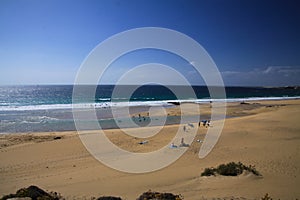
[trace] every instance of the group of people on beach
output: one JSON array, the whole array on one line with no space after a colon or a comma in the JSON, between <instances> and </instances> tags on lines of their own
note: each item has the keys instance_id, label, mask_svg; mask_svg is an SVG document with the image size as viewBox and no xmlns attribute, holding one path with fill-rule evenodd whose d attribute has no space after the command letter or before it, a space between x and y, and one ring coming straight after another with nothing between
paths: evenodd
<instances>
[{"instance_id":1,"label":"group of people on beach","mask_svg":"<svg viewBox=\"0 0 300 200\"><path fill-rule=\"evenodd\" d=\"M188 123L187 126L185 124L183 128L184 132L186 132L188 128L186 127L194 128L194 125L192 123Z\"/></svg>"},{"instance_id":2,"label":"group of people on beach","mask_svg":"<svg viewBox=\"0 0 300 200\"><path fill-rule=\"evenodd\" d=\"M147 116L143 116L140 114L138 114L138 117L132 116L133 121L134 120L138 120L138 122L146 121L149 117L149 113L147 113Z\"/></svg>"},{"instance_id":3,"label":"group of people on beach","mask_svg":"<svg viewBox=\"0 0 300 200\"><path fill-rule=\"evenodd\" d=\"M201 120L203 121L199 121L198 126L199 127L200 127L202 123L203 127L206 127L207 128L211 126L211 121L209 120ZM187 127L195 128L193 127L195 126L191 123L188 123L186 127L186 125L183 126L183 131L185 132L189 129Z\"/></svg>"},{"instance_id":4,"label":"group of people on beach","mask_svg":"<svg viewBox=\"0 0 300 200\"><path fill-rule=\"evenodd\" d=\"M190 145L184 142L184 138L181 138L181 142L179 146L180 147L189 147ZM173 143L171 143L170 148L177 148L178 146Z\"/></svg>"},{"instance_id":5,"label":"group of people on beach","mask_svg":"<svg viewBox=\"0 0 300 200\"><path fill-rule=\"evenodd\" d=\"M132 116L132 119L139 122L146 121L148 117L149 119L149 113L147 113L146 116L142 116L141 114L138 114L138 116ZM190 147L188 146L190 145L184 142L184 138L181 138L181 141L179 145L176 145L173 143L170 144L170 148L186 147ZM198 127L202 126L207 128L211 126L211 121L209 120L202 120L198 122ZM194 128L194 124L190 123L187 124L183 126L183 130L184 132L188 132L189 129ZM142 144L146 144L150 141L146 140L144 141L139 142L139 144L144 145ZM197 142L202 142L201 140L197 140Z\"/></svg>"},{"instance_id":6,"label":"group of people on beach","mask_svg":"<svg viewBox=\"0 0 300 200\"><path fill-rule=\"evenodd\" d=\"M203 127L206 127L207 128L211 126L211 121L209 120L203 120L198 123L198 127L202 126L201 125L202 122Z\"/></svg>"}]
</instances>

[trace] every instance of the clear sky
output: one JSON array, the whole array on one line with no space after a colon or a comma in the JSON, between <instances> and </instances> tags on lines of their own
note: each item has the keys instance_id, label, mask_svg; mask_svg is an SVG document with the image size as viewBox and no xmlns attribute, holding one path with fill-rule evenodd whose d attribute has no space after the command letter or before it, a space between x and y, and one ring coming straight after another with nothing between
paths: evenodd
<instances>
[{"instance_id":1,"label":"clear sky","mask_svg":"<svg viewBox=\"0 0 300 200\"><path fill-rule=\"evenodd\" d=\"M85 58L94 47L109 37L122 31L140 27L162 27L179 31L193 38L203 46L213 59L221 72L223 78L226 85L249 86L271 86L300 85L300 0L282 0L209 0L205 1L195 0L69 0L0 0L0 84L73 84L78 69ZM139 59L139 63L148 62L144 52L143 56L136 54L124 60ZM127 62L128 66L120 61L114 69L120 73L131 65ZM176 67L183 72L187 72L191 69L183 63L178 62ZM112 69L109 77L113 80L118 78L116 74ZM196 78L190 80L194 84L203 84ZM155 61L164 63L159 58L166 58L158 55ZM149 51L152 56L160 53Z\"/></svg>"}]
</instances>

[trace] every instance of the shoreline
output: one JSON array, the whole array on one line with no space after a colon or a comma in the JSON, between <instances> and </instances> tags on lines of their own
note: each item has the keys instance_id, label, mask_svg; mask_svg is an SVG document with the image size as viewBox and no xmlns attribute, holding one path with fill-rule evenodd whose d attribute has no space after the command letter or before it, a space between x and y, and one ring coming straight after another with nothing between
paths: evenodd
<instances>
[{"instance_id":1,"label":"shoreline","mask_svg":"<svg viewBox=\"0 0 300 200\"><path fill-rule=\"evenodd\" d=\"M289 100L282 100L262 101L242 102L233 102L227 103L227 111L230 115L229 117L227 113L225 120L238 118L245 117L257 114L259 112L268 112L272 111L272 108L277 108L281 106L286 106L286 104L294 104L298 102L300 106L300 100L296 99L291 99ZM38 142L54 140L55 137L73 137L78 136L79 132L76 129L72 130L67 130L61 131L57 130L25 132L16 132L0 133L0 141L9 138L18 138L19 136L24 137L25 141L38 141ZM188 105L186 106L192 105L203 106L205 107L200 107L201 113L204 113L204 119L210 119L210 108L209 103L200 105L196 103L185 102L181 104L181 106ZM174 116L180 117L180 106L176 106L171 108L167 108L167 112L168 118L171 114L171 117ZM103 131L107 131L111 132L118 131L120 128L102 128ZM137 116L140 114L142 116L147 115L148 112L140 112L132 113L131 116ZM165 124L166 127L178 126L180 123L172 123L170 124ZM152 113L155 117L160 116L161 112L156 113ZM94 132L98 130L81 130L84 131L89 131ZM195 110L191 112L194 114L199 111ZM23 143L23 141L16 139L19 143ZM114 120L112 117L106 120ZM195 125L199 122L191 122ZM152 126L152 128L158 127L160 126ZM132 129L132 127L127 127L127 129ZM142 128L148 128L146 127L139 127ZM0 150L1 148L1 142L0 144Z\"/></svg>"},{"instance_id":2,"label":"shoreline","mask_svg":"<svg viewBox=\"0 0 300 200\"><path fill-rule=\"evenodd\" d=\"M124 107L120 107L117 114L118 118L117 120L124 121L128 121L129 119L126 113L129 108L130 117L137 116L140 114L143 116L147 116L149 113L149 108L157 109L157 111L151 112L152 116L159 117L167 114L167 120L165 125L174 125L180 123L180 119L181 115L180 113L179 106L191 105L195 105L195 112L190 112L190 118L197 118L200 112L200 120L210 120L210 113L209 102L186 102L182 102L178 105L171 105L163 107L166 111L166 114L162 113L159 106L142 106ZM43 116L44 111L41 112L41 114L37 113L36 121L24 121L18 122L17 128L11 128L9 129L5 126L0 129L5 130L11 130L4 132L0 132L0 135L7 134L14 134L31 133L46 132L44 133L54 132L75 131L77 130L74 124L72 110L67 110L65 116L68 118L64 119L57 119L52 116ZM232 118L251 114L251 109L253 112L252 114L255 114L255 110L261 107L267 106L271 106L275 104L282 104L282 102L298 101L299 99L290 98L292 99L279 100L281 99L266 100L260 100L252 99L248 101L244 101L222 102L227 108L226 118ZM105 117L103 119L99 119L98 123L102 124L101 127L104 130L118 129L118 126L115 122L116 119L111 116L111 108L107 109L96 110L97 116ZM242 109L246 109L246 112L239 109L235 110L232 106L238 106L241 104L246 104ZM22 127L26 127L26 123L31 129L27 131L22 130ZM148 123L141 123L143 124L136 123L139 125L146 126ZM192 119L191 123L196 123L198 122ZM128 126L125 128L133 128ZM51 121L44 121L49 119ZM62 109L57 111L63 111ZM156 120L160 120L158 117ZM57 129L53 129L54 126ZM23 111L17 111L20 112L25 112ZM189 114L184 114L187 116ZM1 120L4 122L5 120ZM187 109L191 110L190 108Z\"/></svg>"},{"instance_id":3,"label":"shoreline","mask_svg":"<svg viewBox=\"0 0 300 200\"><path fill-rule=\"evenodd\" d=\"M276 101L295 100L299 100L300 96L289 96L285 97L250 97L238 98L214 99L207 98L190 100L186 99L180 100L158 100L140 101L136 101L126 102L119 101L113 102L105 102L89 103L67 104L47 104L24 106L0 106L0 112L29 111L40 111L51 110L55 111L63 110L70 111L74 108L82 109L86 109L92 107L99 109L106 109L111 106L120 107L120 108L125 107L135 107L164 106L168 107L169 106L174 106L174 103L181 103L179 104L188 103L196 103L203 104L210 103L211 101L216 102L226 102L230 103L248 101Z\"/></svg>"},{"instance_id":4,"label":"shoreline","mask_svg":"<svg viewBox=\"0 0 300 200\"><path fill-rule=\"evenodd\" d=\"M133 199L142 193L149 190L163 192L169 192L183 195L185 199L194 200L200 199L229 198L259 199L267 193L274 199L299 199L300 193L297 186L300 182L299 140L300 100L290 100L286 101L252 102L248 104L242 104L238 102L228 104L227 113L236 115L236 117L226 119L224 128L218 142L209 155L202 159L197 158L201 144L197 140L203 140L210 128L200 127L193 142L185 154L173 164L156 172L141 174L132 174L120 172L109 168L93 158L84 147L75 131L63 132L10 134L0 135L1 143L8 145L0 148L0 196L5 194L14 193L17 189L31 185L36 185L49 191L56 191L60 193L67 199L89 199L93 196L101 196L105 195L120 196L126 199ZM105 130L105 133L113 143L123 149L138 153L150 152L168 144L174 133L181 126L177 125L169 125L162 129L160 133L147 139L148 143L140 146L139 142L144 139L134 138L117 129ZM257 170L263 175L259 178L249 175L241 175L237 177L201 177L200 173L207 167L214 167L231 161L241 162L247 165L255 165ZM141 128L136 130L142 133L146 133L152 128ZM204 105L201 110L204 113L209 112L209 105ZM178 114L178 108L171 108L170 114ZM191 107L187 114L197 112ZM53 139L58 136L62 137L59 139Z\"/></svg>"}]
</instances>

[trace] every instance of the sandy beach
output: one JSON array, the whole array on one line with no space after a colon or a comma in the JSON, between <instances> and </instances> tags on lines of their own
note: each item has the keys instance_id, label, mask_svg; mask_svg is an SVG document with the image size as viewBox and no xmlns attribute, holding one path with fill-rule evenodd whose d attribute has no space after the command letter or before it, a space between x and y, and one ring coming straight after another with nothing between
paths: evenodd
<instances>
[{"instance_id":1,"label":"sandy beach","mask_svg":"<svg viewBox=\"0 0 300 200\"><path fill-rule=\"evenodd\" d=\"M59 192L67 199L88 199L105 195L119 196L129 200L136 199L139 195L148 190L181 194L188 200L209 199L260 199L267 193L274 199L300 199L300 186L300 100L283 100L281 101L266 101L256 102L252 101L245 104L238 102L228 104L227 113L230 117L226 119L224 128L216 146L205 158L199 159L198 154L201 143L195 140L203 140L209 128L213 130L214 126L206 128L202 126L198 130L194 141L183 156L170 166L155 172L140 174L123 173L107 167L95 159L85 148L75 131L63 132L4 134L0 134L0 196L15 192L20 188L36 185L45 190ZM131 137L124 134L121 130L115 129L106 130L105 132L112 142L124 149L134 152L150 152L158 149L167 144L181 125L170 125L164 127L160 133L147 139L148 143L143 145L137 144L143 139ZM214 167L231 161L244 163L246 165L255 165L256 169L261 173L263 177L258 177L250 173L232 177L219 176L205 177L199 176L206 167ZM175 107L168 110L168 115L178 115L183 114L190 115L197 114L199 110L192 109L187 113L180 113L179 108ZM209 114L210 108L208 104L203 104L201 108L201 114ZM144 128L136 130L145 133L154 127ZM193 108L188 103L184 105Z\"/></svg>"}]
</instances>

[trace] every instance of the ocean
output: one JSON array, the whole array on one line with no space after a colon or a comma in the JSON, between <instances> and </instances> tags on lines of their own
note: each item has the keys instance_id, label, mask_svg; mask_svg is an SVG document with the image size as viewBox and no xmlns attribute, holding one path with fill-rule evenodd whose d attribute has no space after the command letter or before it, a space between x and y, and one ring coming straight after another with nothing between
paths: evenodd
<instances>
[{"instance_id":1,"label":"ocean","mask_svg":"<svg viewBox=\"0 0 300 200\"><path fill-rule=\"evenodd\" d=\"M257 87L226 87L226 99L211 99L207 87L203 86L193 86L192 88L197 96L192 96L185 92L188 86L175 86L145 85L140 87L127 85L121 86L121 92L111 97L115 86L111 85L102 85L97 87L95 94L92 98L87 98L84 93L76 99L76 104L83 109L88 108L92 105L96 108L98 120L102 128L117 128L111 113L111 107L117 107L120 111L121 117L126 118L126 114L122 115L122 110L129 100L130 113L134 113L142 111L147 111L150 107L157 106L170 107L175 105L171 102L188 102L205 103L211 101L225 101L230 102L239 101L287 99L300 98L300 87L279 87L275 88ZM76 130L73 119L72 108L72 103L73 85L29 85L27 86L0 86L0 133L37 132L43 131L47 132L52 131L59 131ZM180 119L177 117L168 117L166 124L177 123ZM180 91L180 98L178 99L172 90ZM82 86L86 92L94 86ZM134 91L128 98L125 91L130 91ZM141 124L144 126L148 124Z\"/></svg>"}]
</instances>

